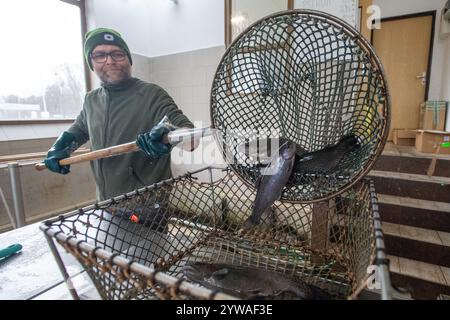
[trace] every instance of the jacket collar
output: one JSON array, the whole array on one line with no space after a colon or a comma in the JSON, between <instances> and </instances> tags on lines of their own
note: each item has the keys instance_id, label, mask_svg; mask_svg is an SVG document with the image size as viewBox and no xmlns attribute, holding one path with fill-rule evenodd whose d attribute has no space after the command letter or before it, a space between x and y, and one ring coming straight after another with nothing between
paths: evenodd
<instances>
[{"instance_id":1,"label":"jacket collar","mask_svg":"<svg viewBox=\"0 0 450 320\"><path fill-rule=\"evenodd\" d=\"M102 87L110 91L122 91L126 90L130 88L136 83L138 82L138 79L133 77L130 78L118 84L114 85L109 85L102 83L101 84Z\"/></svg>"}]
</instances>

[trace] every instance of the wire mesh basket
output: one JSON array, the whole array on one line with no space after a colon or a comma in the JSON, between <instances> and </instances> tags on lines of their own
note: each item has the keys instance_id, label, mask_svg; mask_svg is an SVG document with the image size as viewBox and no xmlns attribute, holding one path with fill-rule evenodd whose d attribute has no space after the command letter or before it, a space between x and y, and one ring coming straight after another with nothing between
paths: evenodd
<instances>
[{"instance_id":1,"label":"wire mesh basket","mask_svg":"<svg viewBox=\"0 0 450 320\"><path fill-rule=\"evenodd\" d=\"M55 240L77 259L87 272L101 297L107 299L245 299L250 297L218 286L206 286L187 277L184 271L186 266L194 263L223 264L267 272L275 276L279 275L321 290L334 299L346 299L357 296L359 292L367 286L368 269L374 262L384 251L374 190L370 180L363 180L342 194L327 201L311 204L295 204L276 201L273 207L273 215L263 216L259 226L242 233L242 224L250 214L256 191L249 187L231 170L210 167L195 173L191 173L156 184L61 216L44 222L41 226L53 250ZM269 287L266 295L258 298L283 299L294 299L299 297L283 292L276 292ZM208 174L211 178L209 182L198 182L198 176ZM57 249L53 251L66 278L67 274L57 254ZM382 269L383 280L389 275L387 269ZM213 176L220 177L215 181L211 180Z\"/></svg>"},{"instance_id":2,"label":"wire mesh basket","mask_svg":"<svg viewBox=\"0 0 450 320\"><path fill-rule=\"evenodd\" d=\"M332 172L293 172L292 184L284 188L281 199L292 202L303 203L330 199L349 188L368 173L384 147L389 129L390 115L390 97L383 68L370 43L355 29L342 20L323 12L303 10L290 10L271 15L256 22L235 39L222 57L212 83L210 107L212 124L222 133L221 145L228 165L249 185L254 185L261 173L262 161L259 153L250 154L241 147L267 139L284 138L295 142L303 152L314 152L336 144L346 135L355 135L362 145L357 151L346 154Z\"/></svg>"}]
</instances>

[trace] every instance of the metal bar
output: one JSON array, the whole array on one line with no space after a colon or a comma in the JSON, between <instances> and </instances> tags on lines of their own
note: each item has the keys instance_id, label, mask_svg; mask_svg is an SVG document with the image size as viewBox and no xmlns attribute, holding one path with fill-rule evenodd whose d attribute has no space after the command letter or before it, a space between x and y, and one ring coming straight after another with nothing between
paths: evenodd
<instances>
[{"instance_id":1,"label":"metal bar","mask_svg":"<svg viewBox=\"0 0 450 320\"><path fill-rule=\"evenodd\" d=\"M289 10L293 10L294 8L294 0L288 0L288 4L287 9Z\"/></svg>"},{"instance_id":2,"label":"metal bar","mask_svg":"<svg viewBox=\"0 0 450 320\"><path fill-rule=\"evenodd\" d=\"M225 30L224 38L225 46L227 49L230 45L232 41L232 28L231 24L232 10L232 1L230 0L224 0L224 15L225 19L224 24L224 32Z\"/></svg>"},{"instance_id":3,"label":"metal bar","mask_svg":"<svg viewBox=\"0 0 450 320\"><path fill-rule=\"evenodd\" d=\"M45 232L45 237L51 250L53 254L59 269L61 273L71 295L74 300L80 300L80 299L70 279L70 277L65 268L64 264L52 238L46 233Z\"/></svg>"},{"instance_id":4,"label":"metal bar","mask_svg":"<svg viewBox=\"0 0 450 320\"><path fill-rule=\"evenodd\" d=\"M17 227L16 221L13 215L12 214L8 204L5 196L4 195L2 188L0 186L0 195L4 204L5 208L10 219L10 221L14 229L18 228Z\"/></svg>"},{"instance_id":5,"label":"metal bar","mask_svg":"<svg viewBox=\"0 0 450 320\"><path fill-rule=\"evenodd\" d=\"M26 299L27 300L32 300L40 296L66 282L63 280L62 280L39 292L34 294ZM73 276L78 276L86 272L84 269Z\"/></svg>"},{"instance_id":6,"label":"metal bar","mask_svg":"<svg viewBox=\"0 0 450 320\"><path fill-rule=\"evenodd\" d=\"M213 178L212 169L210 166L208 169L209 173L210 183L212 186L213 182Z\"/></svg>"},{"instance_id":7,"label":"metal bar","mask_svg":"<svg viewBox=\"0 0 450 320\"><path fill-rule=\"evenodd\" d=\"M374 183L372 179L366 179L369 181L369 185L373 210L376 248L378 249L376 252L376 257L378 261L388 261L385 253L385 246L381 223L381 217L379 213L378 202L377 194L376 193ZM392 300L392 292L393 288L391 282L389 266L386 264L380 264L377 266L380 270L381 295L382 300Z\"/></svg>"},{"instance_id":8,"label":"metal bar","mask_svg":"<svg viewBox=\"0 0 450 320\"><path fill-rule=\"evenodd\" d=\"M153 278L158 283L164 284L169 287L173 286L180 280L167 274L158 272L154 269L137 263L130 264L131 261L121 256L113 256L113 254L102 248L96 248L84 241L78 242L79 240L75 238L70 238L65 234L60 232L56 232L52 228L45 230L46 239L48 237L53 237L68 244L73 247L77 247L82 251L88 254L93 254L97 257L105 261L111 261L111 263L124 269L128 269L141 275L147 278ZM188 294L189 295L194 295L203 299L209 299L212 297L216 300L236 300L237 298L228 294L220 292L214 294L213 290L195 285L188 282L182 281L179 286L179 290ZM41 225L41 230L45 226Z\"/></svg>"},{"instance_id":9,"label":"metal bar","mask_svg":"<svg viewBox=\"0 0 450 320\"><path fill-rule=\"evenodd\" d=\"M132 197L136 195L136 192L140 193L153 190L164 185L164 184L171 183L178 181L190 175L193 175L204 171L209 168L217 170L223 170L223 168L216 166L208 166L203 168L202 168L177 177L170 178L152 185L115 197L112 199L108 199L86 207L82 210L87 211L92 210L96 208L96 206L106 206L112 204L113 200L118 201L125 199L125 197ZM64 217L67 218L79 214L79 210L75 210L64 214ZM61 220L60 216L48 219L46 222L51 223Z\"/></svg>"},{"instance_id":10,"label":"metal bar","mask_svg":"<svg viewBox=\"0 0 450 320\"><path fill-rule=\"evenodd\" d=\"M14 206L16 223L16 227L19 228L25 225L25 214L22 189L19 168L19 164L16 162L8 164L10 175L11 184Z\"/></svg>"}]
</instances>

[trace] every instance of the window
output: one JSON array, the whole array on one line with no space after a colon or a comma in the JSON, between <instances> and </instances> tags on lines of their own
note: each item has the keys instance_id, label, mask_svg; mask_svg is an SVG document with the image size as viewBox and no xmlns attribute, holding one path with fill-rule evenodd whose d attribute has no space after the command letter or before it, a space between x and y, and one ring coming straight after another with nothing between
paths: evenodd
<instances>
[{"instance_id":1,"label":"window","mask_svg":"<svg viewBox=\"0 0 450 320\"><path fill-rule=\"evenodd\" d=\"M86 77L82 46L82 35L84 30L84 1L39 0L2 0L0 4L0 33L3 45L0 51L0 59L2 63L2 75L0 79L0 121L9 120L43 120L74 119L81 109L86 89Z\"/></svg>"},{"instance_id":2,"label":"window","mask_svg":"<svg viewBox=\"0 0 450 320\"><path fill-rule=\"evenodd\" d=\"M254 0L225 0L225 43L227 47L230 45L233 40L249 26L253 23L267 15L293 8L293 0L258 0L256 6Z\"/></svg>"}]
</instances>

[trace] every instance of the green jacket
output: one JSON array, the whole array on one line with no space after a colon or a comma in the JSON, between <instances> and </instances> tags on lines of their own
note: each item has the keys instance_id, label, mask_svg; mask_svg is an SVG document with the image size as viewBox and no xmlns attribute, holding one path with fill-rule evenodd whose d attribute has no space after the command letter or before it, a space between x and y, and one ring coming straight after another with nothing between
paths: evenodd
<instances>
[{"instance_id":1,"label":"green jacket","mask_svg":"<svg viewBox=\"0 0 450 320\"><path fill-rule=\"evenodd\" d=\"M110 88L103 86L88 93L85 98L83 109L72 126L67 130L74 135L80 145L90 140L92 151L134 141L140 133L149 132L166 114L174 125L181 127L193 127L193 125L177 106L167 92L157 85L148 83L132 77L127 83L119 88ZM170 156L166 155L152 162L143 152L139 151L103 159L91 161L91 166L97 185L97 196L101 201L160 181L171 177L170 162Z\"/></svg>"}]
</instances>

